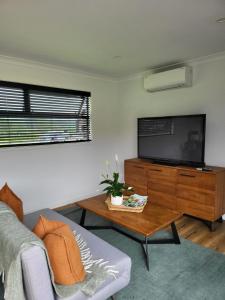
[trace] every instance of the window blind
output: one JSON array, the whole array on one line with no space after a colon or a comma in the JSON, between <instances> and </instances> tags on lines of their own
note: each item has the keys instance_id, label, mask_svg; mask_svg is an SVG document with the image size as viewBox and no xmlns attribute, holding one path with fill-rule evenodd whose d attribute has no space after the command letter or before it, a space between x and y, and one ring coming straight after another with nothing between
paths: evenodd
<instances>
[{"instance_id":1,"label":"window blind","mask_svg":"<svg viewBox=\"0 0 225 300\"><path fill-rule=\"evenodd\" d=\"M85 92L27 85L12 83L0 82L0 146L9 146L38 144L91 141L90 109L90 92Z\"/></svg>"},{"instance_id":2,"label":"window blind","mask_svg":"<svg viewBox=\"0 0 225 300\"><path fill-rule=\"evenodd\" d=\"M2 87L0 85L0 111L23 111L24 107L24 97L23 90L21 89L12 88Z\"/></svg>"}]
</instances>

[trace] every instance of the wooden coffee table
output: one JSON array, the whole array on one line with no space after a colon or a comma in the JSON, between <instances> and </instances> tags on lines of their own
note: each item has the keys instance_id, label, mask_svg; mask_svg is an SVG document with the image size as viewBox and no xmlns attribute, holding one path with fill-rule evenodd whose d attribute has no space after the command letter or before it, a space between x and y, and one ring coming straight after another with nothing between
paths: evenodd
<instances>
[{"instance_id":1,"label":"wooden coffee table","mask_svg":"<svg viewBox=\"0 0 225 300\"><path fill-rule=\"evenodd\" d=\"M81 218L80 225L86 228L91 230L102 229L112 229L128 237L141 244L143 249L146 261L147 268L149 271L149 265L148 244L180 244L179 236L174 222L182 216L181 213L149 202L145 207L143 212L141 213L113 211L108 210L107 206L105 203L106 195L99 195L80 201L76 202L76 205L83 209ZM93 213L112 222L112 226L85 226L85 222L86 210ZM149 237L158 231L168 226L171 225L172 237L164 239L154 239L149 240ZM113 226L113 224L116 224L126 228L131 232L135 232L143 236L145 238L140 239L132 235L117 227Z\"/></svg>"}]
</instances>

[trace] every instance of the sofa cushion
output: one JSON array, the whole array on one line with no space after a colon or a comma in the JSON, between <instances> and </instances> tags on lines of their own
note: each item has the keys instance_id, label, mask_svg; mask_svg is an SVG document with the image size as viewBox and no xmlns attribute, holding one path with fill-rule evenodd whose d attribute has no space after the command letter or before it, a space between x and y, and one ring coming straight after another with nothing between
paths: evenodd
<instances>
[{"instance_id":1,"label":"sofa cushion","mask_svg":"<svg viewBox=\"0 0 225 300\"><path fill-rule=\"evenodd\" d=\"M34 225L33 232L41 239L42 239L49 233L65 225L65 223L59 221L49 220L43 216L41 215L40 214L38 221L35 226Z\"/></svg>"},{"instance_id":2,"label":"sofa cushion","mask_svg":"<svg viewBox=\"0 0 225 300\"><path fill-rule=\"evenodd\" d=\"M6 182L5 184L0 191L0 201L1 201L7 204L15 213L20 221L23 222L23 216L24 218L23 209L23 204L21 199L11 190L7 184Z\"/></svg>"},{"instance_id":3,"label":"sofa cushion","mask_svg":"<svg viewBox=\"0 0 225 300\"><path fill-rule=\"evenodd\" d=\"M75 238L69 226L65 224L57 229L47 234L43 240L48 252L48 254L54 275L54 281L58 284L67 285L71 285L84 280L86 275L82 261L81 262L80 250L75 240Z\"/></svg>"}]
</instances>

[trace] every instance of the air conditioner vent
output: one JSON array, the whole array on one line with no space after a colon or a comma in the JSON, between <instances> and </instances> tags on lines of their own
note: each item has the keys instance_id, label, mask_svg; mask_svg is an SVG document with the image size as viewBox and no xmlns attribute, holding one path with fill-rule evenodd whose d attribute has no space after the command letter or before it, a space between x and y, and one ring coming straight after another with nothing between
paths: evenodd
<instances>
[{"instance_id":1,"label":"air conditioner vent","mask_svg":"<svg viewBox=\"0 0 225 300\"><path fill-rule=\"evenodd\" d=\"M184 87L190 87L192 84L192 68L188 66L178 68L174 69L156 73L152 74L149 75L144 78L144 87L147 91L152 92L153 92L170 89Z\"/></svg>"}]
</instances>

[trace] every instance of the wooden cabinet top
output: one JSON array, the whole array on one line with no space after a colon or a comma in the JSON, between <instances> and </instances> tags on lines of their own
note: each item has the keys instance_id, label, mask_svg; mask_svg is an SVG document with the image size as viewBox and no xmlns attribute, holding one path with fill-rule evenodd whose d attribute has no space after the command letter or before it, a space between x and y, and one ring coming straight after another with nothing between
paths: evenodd
<instances>
[{"instance_id":1,"label":"wooden cabinet top","mask_svg":"<svg viewBox=\"0 0 225 300\"><path fill-rule=\"evenodd\" d=\"M213 170L211 171L200 171L198 170L194 167L179 165L172 166L170 165L153 163L150 161L143 159L135 158L131 158L133 159L129 159L125 160L125 163L137 164L147 168L154 165L155 166L157 166L165 168L172 168L184 170L201 172L202 173L213 174L221 172L225 172L225 167L210 166L206 166Z\"/></svg>"}]
</instances>

